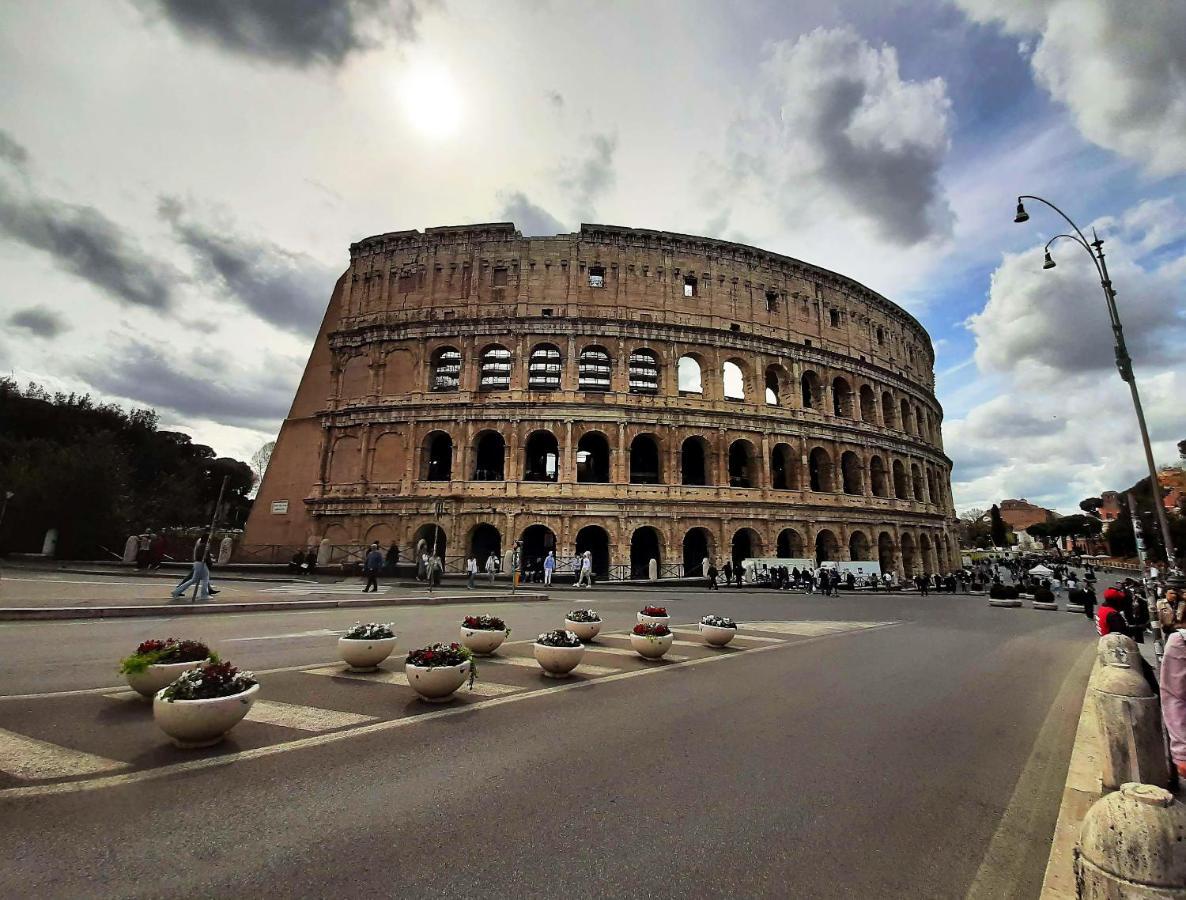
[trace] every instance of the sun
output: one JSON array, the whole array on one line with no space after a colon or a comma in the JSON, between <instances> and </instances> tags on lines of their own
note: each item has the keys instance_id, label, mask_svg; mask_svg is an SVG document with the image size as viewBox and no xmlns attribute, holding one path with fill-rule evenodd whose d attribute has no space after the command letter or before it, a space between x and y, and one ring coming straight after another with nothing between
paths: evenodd
<instances>
[{"instance_id":1,"label":"sun","mask_svg":"<svg viewBox=\"0 0 1186 900\"><path fill-rule=\"evenodd\" d=\"M455 134L460 128L462 117L462 103L460 91L448 70L442 65L429 62L420 62L413 65L400 82L400 93L405 113L411 125L423 135L433 138L444 138Z\"/></svg>"}]
</instances>

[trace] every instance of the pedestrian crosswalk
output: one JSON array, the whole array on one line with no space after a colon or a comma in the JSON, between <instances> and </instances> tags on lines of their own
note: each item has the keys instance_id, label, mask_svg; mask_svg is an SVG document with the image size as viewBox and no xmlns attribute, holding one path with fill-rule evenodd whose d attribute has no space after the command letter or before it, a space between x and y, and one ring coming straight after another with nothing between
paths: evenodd
<instances>
[{"instance_id":1,"label":"pedestrian crosswalk","mask_svg":"<svg viewBox=\"0 0 1186 900\"><path fill-rule=\"evenodd\" d=\"M362 595L364 584L359 583L319 584L321 583L295 582L260 589L260 593L267 593L291 595L308 595L312 594L341 595ZM386 594L390 592L391 585L379 585L377 593Z\"/></svg>"},{"instance_id":2,"label":"pedestrian crosswalk","mask_svg":"<svg viewBox=\"0 0 1186 900\"><path fill-rule=\"evenodd\" d=\"M130 689L114 689L89 693L69 692L42 696L37 703L8 703L0 696L0 799L24 785L107 784L163 769L193 767L194 756L172 747L153 723L152 704ZM395 657L373 672L352 672L340 661L272 671L261 677L262 695L223 745L210 751L211 759L258 751L281 752L314 741L336 740L447 714L419 703ZM509 702L587 685L632 678L779 648L897 623L888 622L766 621L744 624L727 652L705 645L694 625L675 626L677 653L667 653L664 666L641 659L629 645L629 632L605 632L587 646L581 663L566 683L545 679L528 645L518 642L505 644L494 656L477 660L479 676L473 686L460 689L452 710Z\"/></svg>"}]
</instances>

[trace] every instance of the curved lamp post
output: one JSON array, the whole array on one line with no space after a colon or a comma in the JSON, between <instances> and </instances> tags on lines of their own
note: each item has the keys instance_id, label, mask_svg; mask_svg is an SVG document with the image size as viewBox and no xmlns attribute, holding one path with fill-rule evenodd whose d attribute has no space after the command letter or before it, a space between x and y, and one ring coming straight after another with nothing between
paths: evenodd
<instances>
[{"instance_id":1,"label":"curved lamp post","mask_svg":"<svg viewBox=\"0 0 1186 900\"><path fill-rule=\"evenodd\" d=\"M1056 265L1050 253L1050 246L1060 239L1072 240L1086 251L1096 267L1104 293L1114 337L1115 362L1121 378L1129 385L1142 441L1150 478L1150 487L1166 553L1168 567L1175 568L1175 554L1168 521L1160 492L1160 486L1145 419L1136 381L1132 369L1132 360L1128 353L1115 300L1116 294L1109 277L1102 248L1103 242L1093 230L1093 241L1089 243L1077 225L1056 206L1043 198L1032 195L1022 195L1018 197L1015 223L1024 223L1030 219L1022 201L1028 199L1042 203L1058 213L1072 228L1074 234L1058 234L1045 244L1043 269L1051 269Z\"/></svg>"}]
</instances>

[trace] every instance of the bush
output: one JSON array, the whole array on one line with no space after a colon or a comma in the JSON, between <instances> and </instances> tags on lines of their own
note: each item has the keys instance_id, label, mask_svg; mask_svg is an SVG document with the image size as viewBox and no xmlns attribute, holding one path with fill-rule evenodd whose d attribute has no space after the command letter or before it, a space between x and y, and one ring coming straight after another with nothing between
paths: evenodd
<instances>
[{"instance_id":1,"label":"bush","mask_svg":"<svg viewBox=\"0 0 1186 900\"><path fill-rule=\"evenodd\" d=\"M1049 588L1041 587L1034 591L1033 597L1034 602L1049 603L1055 602L1055 598L1053 593Z\"/></svg>"},{"instance_id":2,"label":"bush","mask_svg":"<svg viewBox=\"0 0 1186 900\"><path fill-rule=\"evenodd\" d=\"M484 615L476 616L465 616L462 623L463 627L473 630L482 630L503 631L509 633L504 620L496 616Z\"/></svg>"},{"instance_id":3,"label":"bush","mask_svg":"<svg viewBox=\"0 0 1186 900\"><path fill-rule=\"evenodd\" d=\"M1005 586L998 582L993 582L989 590L989 597L992 599L1005 599Z\"/></svg>"},{"instance_id":4,"label":"bush","mask_svg":"<svg viewBox=\"0 0 1186 900\"><path fill-rule=\"evenodd\" d=\"M536 642L544 646L555 647L577 647L582 646L578 637L575 633L561 629L548 632L539 635Z\"/></svg>"},{"instance_id":5,"label":"bush","mask_svg":"<svg viewBox=\"0 0 1186 900\"><path fill-rule=\"evenodd\" d=\"M120 674L136 674L144 672L150 665L200 662L209 659L217 663L218 658L203 642L191 640L178 640L172 637L164 640L152 639L142 642L137 648L135 653L121 660Z\"/></svg>"},{"instance_id":6,"label":"bush","mask_svg":"<svg viewBox=\"0 0 1186 900\"><path fill-rule=\"evenodd\" d=\"M644 615L657 617L669 615L666 608L662 606L647 605L640 611Z\"/></svg>"},{"instance_id":7,"label":"bush","mask_svg":"<svg viewBox=\"0 0 1186 900\"><path fill-rule=\"evenodd\" d=\"M253 673L240 670L228 662L218 662L186 671L160 693L160 697L166 701L211 699L230 696L245 692L258 683Z\"/></svg>"},{"instance_id":8,"label":"bush","mask_svg":"<svg viewBox=\"0 0 1186 900\"><path fill-rule=\"evenodd\" d=\"M632 630L633 635L643 636L649 638L657 638L667 636L672 633L666 624L637 623Z\"/></svg>"},{"instance_id":9,"label":"bush","mask_svg":"<svg viewBox=\"0 0 1186 900\"><path fill-rule=\"evenodd\" d=\"M468 662L472 662L472 652L458 643L454 642L449 644L437 643L421 648L410 651L407 655L405 662L414 666L428 668L456 666Z\"/></svg>"},{"instance_id":10,"label":"bush","mask_svg":"<svg viewBox=\"0 0 1186 900\"><path fill-rule=\"evenodd\" d=\"M579 609L570 611L566 616L569 621L581 623L591 623L600 622L601 618L597 612L591 609Z\"/></svg>"},{"instance_id":11,"label":"bush","mask_svg":"<svg viewBox=\"0 0 1186 900\"><path fill-rule=\"evenodd\" d=\"M377 640L394 638L395 634L390 624L376 623L356 623L342 637L351 640Z\"/></svg>"},{"instance_id":12,"label":"bush","mask_svg":"<svg viewBox=\"0 0 1186 900\"><path fill-rule=\"evenodd\" d=\"M737 626L735 621L730 618L711 614L702 617L701 622L702 624L714 627L732 628L736 630Z\"/></svg>"}]
</instances>

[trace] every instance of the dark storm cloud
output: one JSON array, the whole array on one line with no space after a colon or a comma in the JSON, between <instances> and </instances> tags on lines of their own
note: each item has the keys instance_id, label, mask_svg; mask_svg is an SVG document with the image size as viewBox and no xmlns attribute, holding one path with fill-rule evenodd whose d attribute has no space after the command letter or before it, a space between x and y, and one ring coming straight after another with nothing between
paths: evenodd
<instances>
[{"instance_id":1,"label":"dark storm cloud","mask_svg":"<svg viewBox=\"0 0 1186 900\"><path fill-rule=\"evenodd\" d=\"M7 324L11 327L24 330L37 336L47 338L53 338L69 329L68 323L56 312L40 305L19 310L11 314L7 320Z\"/></svg>"},{"instance_id":2,"label":"dark storm cloud","mask_svg":"<svg viewBox=\"0 0 1186 900\"><path fill-rule=\"evenodd\" d=\"M77 367L76 374L97 391L177 414L182 419L205 419L228 425L271 428L287 415L301 372L301 366L293 361L282 359L261 359L258 370L249 374L235 374L222 356L195 358L183 367L177 363L177 353L165 352L139 341L129 340L114 346L106 358L89 360Z\"/></svg>"},{"instance_id":3,"label":"dark storm cloud","mask_svg":"<svg viewBox=\"0 0 1186 900\"><path fill-rule=\"evenodd\" d=\"M565 176L564 183L572 195L578 216L583 220L591 220L594 216L597 202L606 191L613 186L616 177L613 166L617 145L617 136L596 133L589 141L588 152L576 165L573 171Z\"/></svg>"},{"instance_id":4,"label":"dark storm cloud","mask_svg":"<svg viewBox=\"0 0 1186 900\"><path fill-rule=\"evenodd\" d=\"M18 192L7 182L0 178L0 235L46 253L56 267L86 280L118 301L134 306L165 310L171 306L177 273L169 266L145 254L121 227L93 207L69 204L25 191Z\"/></svg>"},{"instance_id":5,"label":"dark storm cloud","mask_svg":"<svg viewBox=\"0 0 1186 900\"><path fill-rule=\"evenodd\" d=\"M0 128L0 159L18 168L23 167L28 160L28 150L5 131Z\"/></svg>"},{"instance_id":6,"label":"dark storm cloud","mask_svg":"<svg viewBox=\"0 0 1186 900\"><path fill-rule=\"evenodd\" d=\"M272 243L238 235L223 227L211 227L190 217L179 201L166 197L160 201L159 210L162 217L171 224L175 236L193 258L199 278L213 283L227 299L241 305L258 317L294 334L309 337L316 333L326 307L337 274L307 255L289 251Z\"/></svg>"},{"instance_id":7,"label":"dark storm cloud","mask_svg":"<svg viewBox=\"0 0 1186 900\"><path fill-rule=\"evenodd\" d=\"M501 220L513 222L524 236L548 236L565 233L569 230L557 219L545 209L532 203L522 191L506 194L501 194L499 198L502 204L499 216Z\"/></svg>"},{"instance_id":8,"label":"dark storm cloud","mask_svg":"<svg viewBox=\"0 0 1186 900\"><path fill-rule=\"evenodd\" d=\"M209 42L227 51L247 57L301 68L316 65L339 66L351 53L379 45L388 34L399 40L413 40L424 1L420 0L140 0L141 5L160 14L184 35Z\"/></svg>"}]
</instances>

